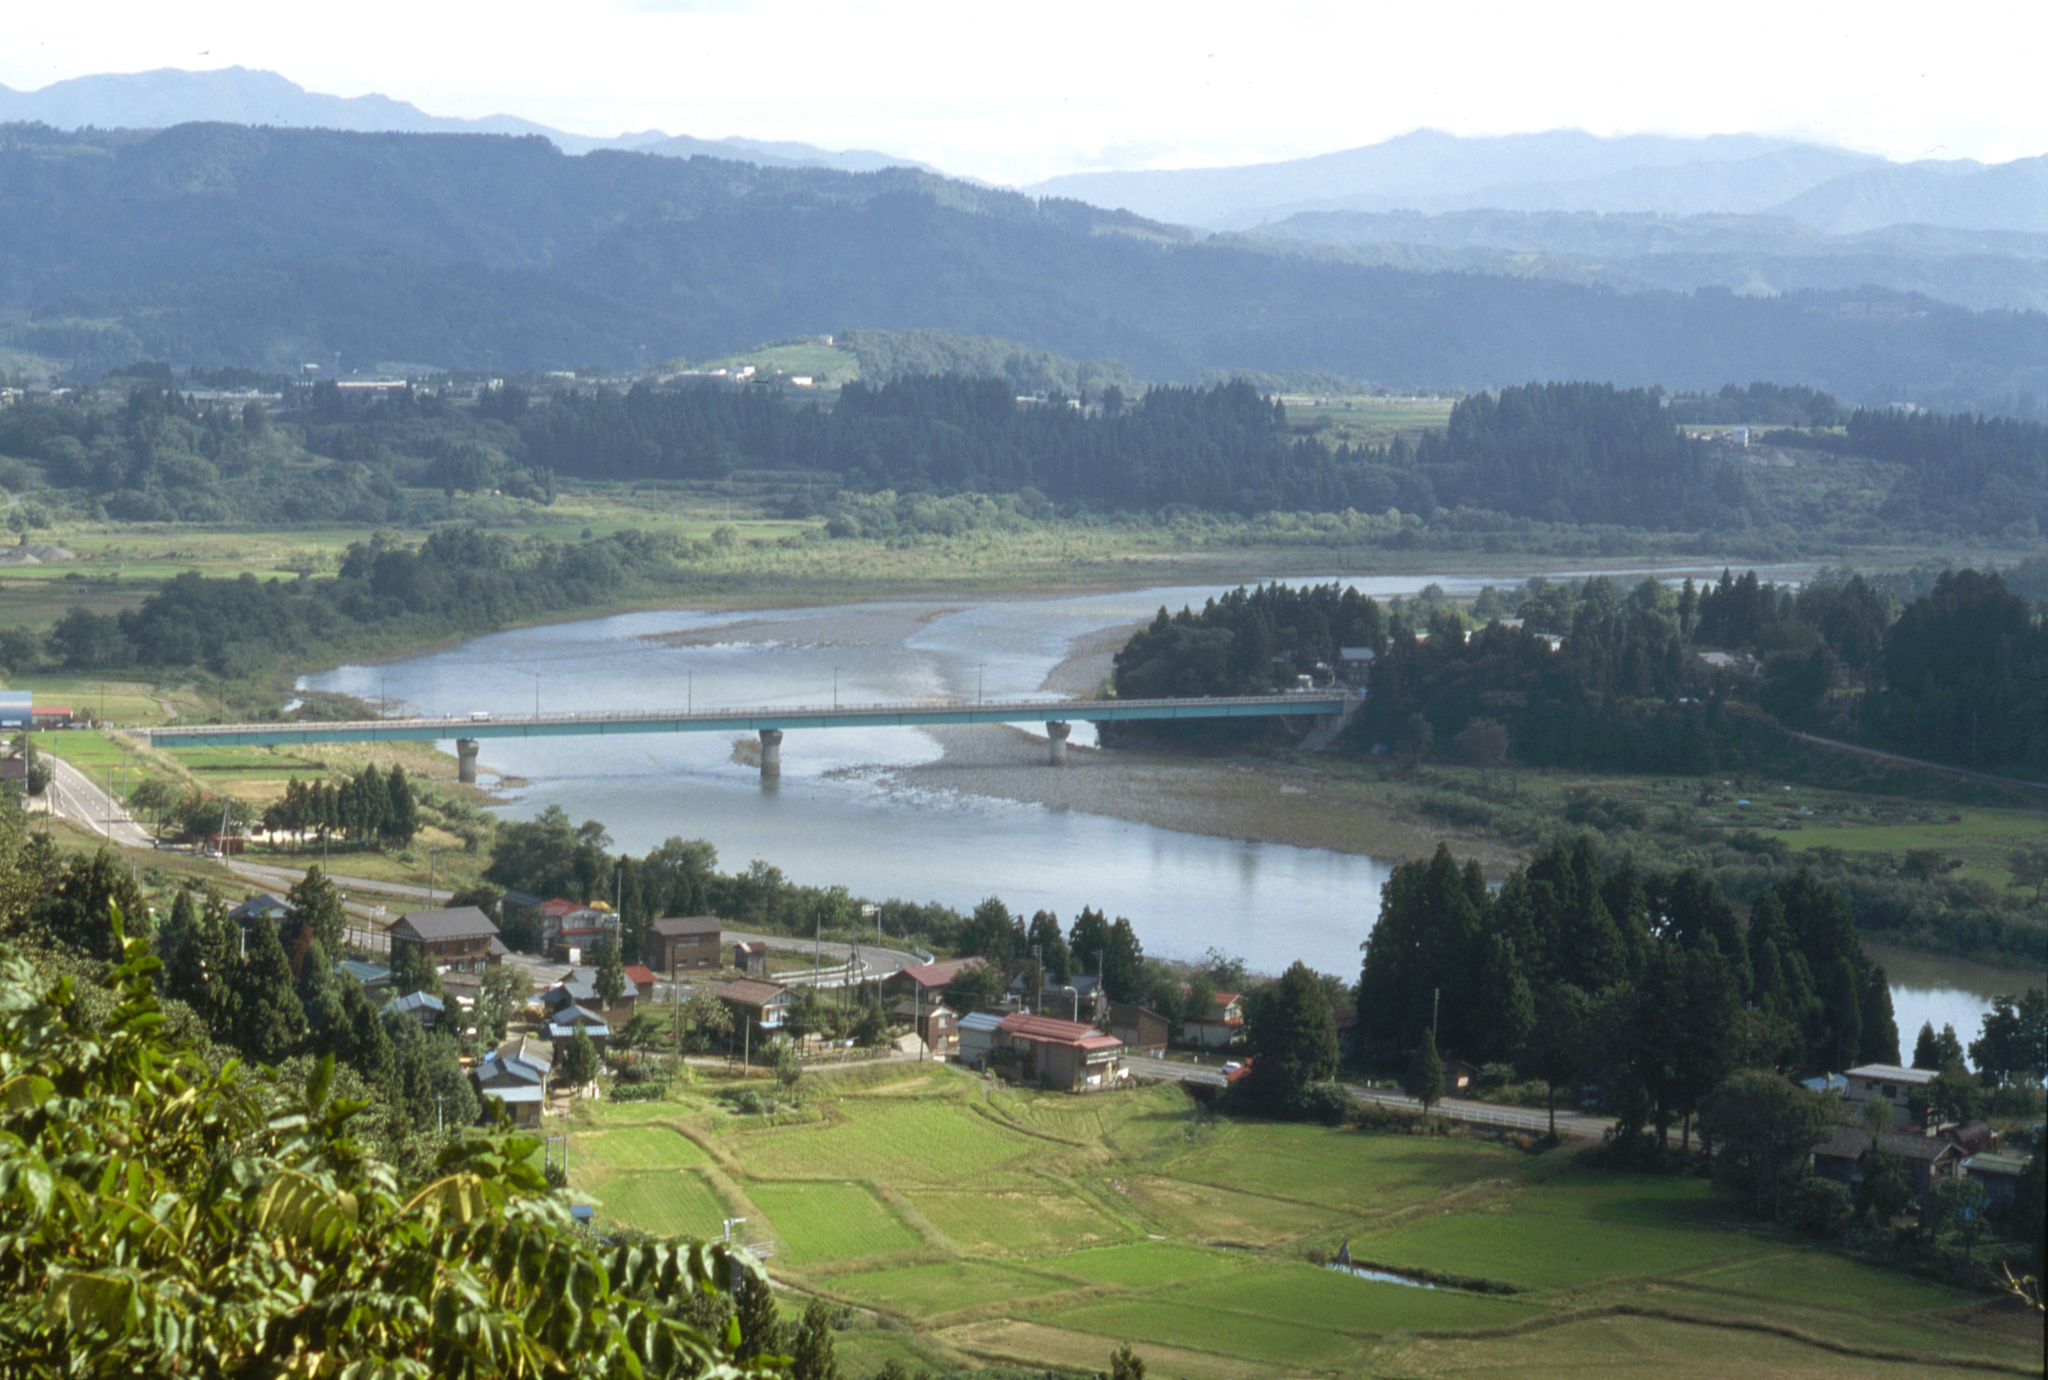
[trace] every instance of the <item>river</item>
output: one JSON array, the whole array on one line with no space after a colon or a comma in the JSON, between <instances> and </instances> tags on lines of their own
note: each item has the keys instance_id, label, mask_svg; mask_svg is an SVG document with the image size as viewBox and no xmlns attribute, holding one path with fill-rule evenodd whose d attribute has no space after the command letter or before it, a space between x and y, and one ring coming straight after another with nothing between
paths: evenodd
<instances>
[{"instance_id":1,"label":"river","mask_svg":"<svg viewBox=\"0 0 2048 1380\"><path fill-rule=\"evenodd\" d=\"M727 870L762 858L799 884L845 885L857 896L939 902L965 911L992 894L1025 916L1043 907L1069 921L1085 905L1130 918L1148 953L1191 959L1214 947L1273 973L1299 957L1319 970L1354 977L1389 863L1360 855L1183 833L1103 816L936 791L892 789L888 771L937 759L937 742L919 729L835 729L787 734L780 785L766 787L726 733L483 741L482 770L507 781L505 814L526 818L555 803L576 820L601 820L620 849L641 854L670 837L709 839ZM865 703L914 699L1034 697L1079 639L1223 593L1222 587L1164 587L1114 593L992 600L936 599L773 611L654 611L520 629L415 658L373 666L346 666L304 679L303 688L354 694L397 713L506 714ZM1967 1044L1990 991L2012 986L1973 973L1953 982L1935 968L1893 992L1907 1046L1922 1020L1954 1024ZM1476 591L1482 579L1424 575L1393 577L1331 576L1383 600L1437 582L1454 594ZM1075 723L1073 743L1091 742L1089 725Z\"/></svg>"}]
</instances>

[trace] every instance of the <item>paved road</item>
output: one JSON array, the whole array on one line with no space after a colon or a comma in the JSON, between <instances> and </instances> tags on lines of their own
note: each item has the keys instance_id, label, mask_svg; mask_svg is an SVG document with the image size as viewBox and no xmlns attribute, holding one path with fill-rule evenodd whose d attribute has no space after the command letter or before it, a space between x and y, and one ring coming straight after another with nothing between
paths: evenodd
<instances>
[{"instance_id":1,"label":"paved road","mask_svg":"<svg viewBox=\"0 0 2048 1380\"><path fill-rule=\"evenodd\" d=\"M1126 1058L1126 1065L1134 1079L1151 1082L1162 1081L1176 1081L1206 1086L1221 1087L1226 1086L1227 1078L1221 1067L1200 1065L1143 1055L1134 1055Z\"/></svg>"},{"instance_id":2,"label":"paved road","mask_svg":"<svg viewBox=\"0 0 2048 1380\"><path fill-rule=\"evenodd\" d=\"M1860 745L1821 737L1803 732L1790 732L1791 737L1809 744L1854 755L1920 768L1960 778L1992 784L2017 787L2033 790L2048 790L2048 784L1969 770L1945 764L1910 757Z\"/></svg>"},{"instance_id":3,"label":"paved road","mask_svg":"<svg viewBox=\"0 0 2048 1380\"><path fill-rule=\"evenodd\" d=\"M125 808L112 799L81 770L53 754L45 752L40 757L54 769L47 795L51 812L59 817L79 823L120 845L141 848L152 848L153 840L149 832L127 815Z\"/></svg>"},{"instance_id":4,"label":"paved road","mask_svg":"<svg viewBox=\"0 0 2048 1380\"><path fill-rule=\"evenodd\" d=\"M1432 1111L1450 1120L1543 1133L1549 1129L1549 1116L1544 1110L1491 1104L1458 1098L1445 1098L1432 1103ZM1614 1127L1612 1120L1560 1109L1555 1120L1560 1136L1601 1139ZM1391 1090L1354 1088L1352 1092L1360 1101L1400 1109L1419 1112L1421 1104L1407 1094Z\"/></svg>"}]
</instances>

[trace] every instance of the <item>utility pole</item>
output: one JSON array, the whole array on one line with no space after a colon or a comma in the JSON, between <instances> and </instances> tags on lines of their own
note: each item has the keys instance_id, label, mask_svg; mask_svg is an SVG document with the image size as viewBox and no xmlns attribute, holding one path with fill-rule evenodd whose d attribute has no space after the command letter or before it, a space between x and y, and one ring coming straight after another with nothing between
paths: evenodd
<instances>
[{"instance_id":1,"label":"utility pole","mask_svg":"<svg viewBox=\"0 0 2048 1380\"><path fill-rule=\"evenodd\" d=\"M1432 1008L1432 1026L1431 1030L1433 1043L1437 1040L1439 1028L1440 996L1440 987L1434 987L1433 991Z\"/></svg>"}]
</instances>

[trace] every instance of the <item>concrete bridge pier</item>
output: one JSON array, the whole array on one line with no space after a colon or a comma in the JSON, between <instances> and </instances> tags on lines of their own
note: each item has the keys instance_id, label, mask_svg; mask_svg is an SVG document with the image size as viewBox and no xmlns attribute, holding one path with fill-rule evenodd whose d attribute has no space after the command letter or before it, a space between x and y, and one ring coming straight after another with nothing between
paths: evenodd
<instances>
[{"instance_id":1,"label":"concrete bridge pier","mask_svg":"<svg viewBox=\"0 0 2048 1380\"><path fill-rule=\"evenodd\" d=\"M783 729L763 729L759 731L760 753L759 765L761 777L765 780L780 778L780 746L783 739Z\"/></svg>"},{"instance_id":2,"label":"concrete bridge pier","mask_svg":"<svg viewBox=\"0 0 2048 1380\"><path fill-rule=\"evenodd\" d=\"M1049 763L1052 767L1064 767L1067 762L1067 742L1071 729L1070 723L1061 721L1048 721L1045 725L1048 737Z\"/></svg>"},{"instance_id":3,"label":"concrete bridge pier","mask_svg":"<svg viewBox=\"0 0 2048 1380\"><path fill-rule=\"evenodd\" d=\"M477 764L479 745L477 740L458 738L456 742L458 761L458 781L463 784L475 784L477 777Z\"/></svg>"}]
</instances>

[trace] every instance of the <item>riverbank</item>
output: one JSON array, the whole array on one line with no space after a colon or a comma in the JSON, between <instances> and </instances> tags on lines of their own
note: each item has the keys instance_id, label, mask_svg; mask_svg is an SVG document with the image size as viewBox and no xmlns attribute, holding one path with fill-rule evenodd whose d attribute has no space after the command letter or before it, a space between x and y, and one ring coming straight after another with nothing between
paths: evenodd
<instances>
[{"instance_id":1,"label":"riverbank","mask_svg":"<svg viewBox=\"0 0 2048 1380\"><path fill-rule=\"evenodd\" d=\"M1190 834L1328 850L1395 862L1427 855L1446 840L1460 857L1477 857L1489 873L1507 871L1522 859L1495 840L1406 817L1375 797L1369 782L1330 777L1306 767L1242 756L1184 755L1148 750L1070 748L1064 769L1047 766L1045 740L1009 727L928 728L943 751L939 761L875 772L875 780L894 792L948 792L1102 816Z\"/></svg>"},{"instance_id":2,"label":"riverbank","mask_svg":"<svg viewBox=\"0 0 2048 1380\"><path fill-rule=\"evenodd\" d=\"M1369 781L1336 777L1305 767L1253 756L1124 748L1113 751L1070 746L1065 768L1050 768L1044 738L1008 726L964 726L926 729L943 751L936 762L884 770L875 775L886 787L905 792L941 791L1103 816L1191 834L1320 849L1393 861L1428 855L1444 840L1462 857L1477 857L1489 872L1507 871L1522 859L1498 841L1413 818L1392 808ZM1045 676L1040 690L1070 695L1091 695L1110 679L1115 654L1143 622L1099 630L1076 640L1068 655Z\"/></svg>"}]
</instances>

